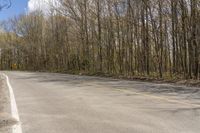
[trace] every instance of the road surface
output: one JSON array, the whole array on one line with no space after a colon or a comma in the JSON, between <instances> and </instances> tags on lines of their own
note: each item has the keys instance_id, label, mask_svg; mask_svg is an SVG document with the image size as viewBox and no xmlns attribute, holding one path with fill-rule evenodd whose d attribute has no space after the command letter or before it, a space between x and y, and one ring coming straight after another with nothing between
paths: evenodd
<instances>
[{"instance_id":1,"label":"road surface","mask_svg":"<svg viewBox=\"0 0 200 133\"><path fill-rule=\"evenodd\" d=\"M103 78L83 76L78 76L62 74L36 73L24 72L3 72L8 76L15 95L18 110L23 133L200 133L200 88L193 88L163 84L156 84L133 81L117 80L107 78Z\"/></svg>"}]
</instances>

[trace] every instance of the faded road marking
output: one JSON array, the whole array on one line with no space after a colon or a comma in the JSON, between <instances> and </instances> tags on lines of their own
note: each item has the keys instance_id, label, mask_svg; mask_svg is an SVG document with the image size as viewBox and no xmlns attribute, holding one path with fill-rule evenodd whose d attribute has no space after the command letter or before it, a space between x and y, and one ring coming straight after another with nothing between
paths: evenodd
<instances>
[{"instance_id":1,"label":"faded road marking","mask_svg":"<svg viewBox=\"0 0 200 133\"><path fill-rule=\"evenodd\" d=\"M145 96L146 97L155 99L164 101L172 103L182 104L183 105L197 107L199 108L200 106L199 104L190 103L186 102L182 102L177 100L173 100L169 98L165 97L157 96L145 93L136 92L127 90L120 89L116 89L122 92L132 94Z\"/></svg>"},{"instance_id":2,"label":"faded road marking","mask_svg":"<svg viewBox=\"0 0 200 133\"><path fill-rule=\"evenodd\" d=\"M13 90L11 84L10 84L8 76L5 74L2 75L5 76L7 85L8 85L10 96L10 101L11 109L11 113L12 117L18 121L19 122L20 122L18 111L15 98ZM12 133L22 133L22 131L21 124L19 123L18 124L13 126L12 129Z\"/></svg>"}]
</instances>

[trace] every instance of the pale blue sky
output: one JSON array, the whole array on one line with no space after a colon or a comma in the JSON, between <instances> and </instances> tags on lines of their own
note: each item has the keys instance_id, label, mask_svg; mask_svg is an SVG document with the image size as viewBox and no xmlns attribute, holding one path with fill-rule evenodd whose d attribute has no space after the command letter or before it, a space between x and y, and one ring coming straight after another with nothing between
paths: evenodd
<instances>
[{"instance_id":1,"label":"pale blue sky","mask_svg":"<svg viewBox=\"0 0 200 133\"><path fill-rule=\"evenodd\" d=\"M8 9L4 9L1 11L0 12L0 20L6 20L10 18L18 15L21 14L25 13L28 8L28 0L12 0L12 4L10 8Z\"/></svg>"}]
</instances>

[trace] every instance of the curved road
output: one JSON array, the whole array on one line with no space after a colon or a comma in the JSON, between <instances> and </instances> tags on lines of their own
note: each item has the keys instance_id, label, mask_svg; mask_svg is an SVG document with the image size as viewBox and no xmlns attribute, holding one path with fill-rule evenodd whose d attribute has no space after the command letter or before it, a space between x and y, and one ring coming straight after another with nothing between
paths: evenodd
<instances>
[{"instance_id":1,"label":"curved road","mask_svg":"<svg viewBox=\"0 0 200 133\"><path fill-rule=\"evenodd\" d=\"M115 80L107 78L102 78L83 76L77 76L62 74L36 73L21 72L4 72L8 77L13 88L17 104L22 127L23 133L200 133L200 88L193 88L163 84L158 84L120 80Z\"/></svg>"}]
</instances>

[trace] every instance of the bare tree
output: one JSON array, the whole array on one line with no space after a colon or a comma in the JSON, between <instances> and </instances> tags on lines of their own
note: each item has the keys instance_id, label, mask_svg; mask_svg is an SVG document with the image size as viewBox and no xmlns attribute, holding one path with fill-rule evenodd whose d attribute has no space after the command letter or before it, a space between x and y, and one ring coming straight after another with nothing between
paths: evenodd
<instances>
[{"instance_id":1,"label":"bare tree","mask_svg":"<svg viewBox=\"0 0 200 133\"><path fill-rule=\"evenodd\" d=\"M11 28L6 34L1 34L1 38L2 44L9 44L12 48L1 52L1 68L10 69L12 64L16 64L20 70L39 70L54 71L74 73L97 74L102 74L129 77L167 78L199 79L200 75L200 46L199 31L200 5L199 0L109 0L59 0L59 7L52 5L48 17L40 11L20 16L12 20L8 23ZM10 6L1 6L5 8Z\"/></svg>"},{"instance_id":2,"label":"bare tree","mask_svg":"<svg viewBox=\"0 0 200 133\"><path fill-rule=\"evenodd\" d=\"M10 8L11 6L11 0L0 0L0 10L1 10L5 8Z\"/></svg>"}]
</instances>

